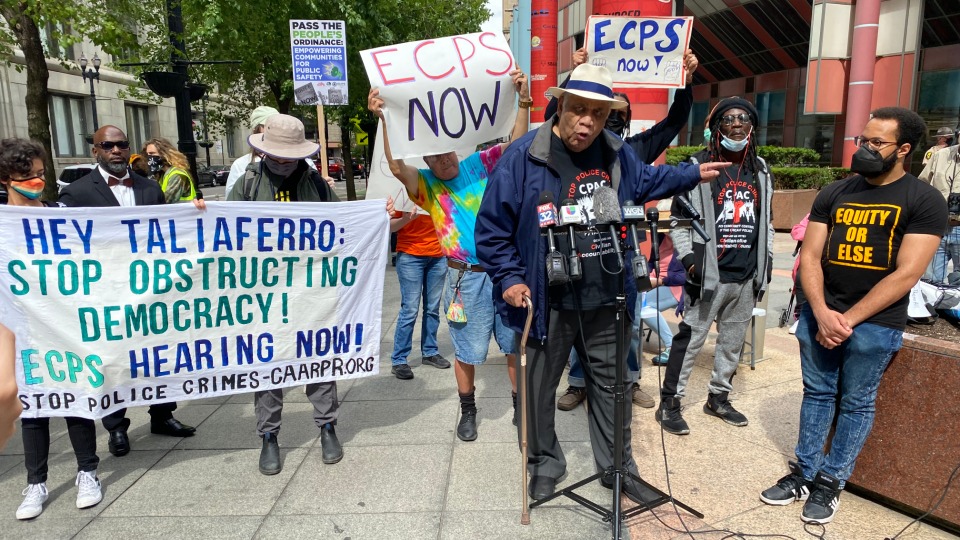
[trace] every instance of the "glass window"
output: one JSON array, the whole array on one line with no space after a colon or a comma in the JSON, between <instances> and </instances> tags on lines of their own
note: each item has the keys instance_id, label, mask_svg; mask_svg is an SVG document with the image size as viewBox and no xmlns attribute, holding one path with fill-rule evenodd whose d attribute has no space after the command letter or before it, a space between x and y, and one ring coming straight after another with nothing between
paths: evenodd
<instances>
[{"instance_id":1,"label":"glass window","mask_svg":"<svg viewBox=\"0 0 960 540\"><path fill-rule=\"evenodd\" d=\"M922 72L920 76L920 84L917 111L927 124L928 130L928 143L932 144L933 140L930 136L940 127L954 127L960 123L960 70L952 70L950 71Z\"/></svg>"},{"instance_id":2,"label":"glass window","mask_svg":"<svg viewBox=\"0 0 960 540\"><path fill-rule=\"evenodd\" d=\"M56 157L87 157L91 156L90 149L84 140L85 135L92 135L92 115L88 98L53 94L50 96L49 109L54 150Z\"/></svg>"},{"instance_id":3,"label":"glass window","mask_svg":"<svg viewBox=\"0 0 960 540\"><path fill-rule=\"evenodd\" d=\"M758 145L783 146L783 132L785 109L785 91L757 93L755 102L759 115L760 125L755 127Z\"/></svg>"},{"instance_id":4,"label":"glass window","mask_svg":"<svg viewBox=\"0 0 960 540\"><path fill-rule=\"evenodd\" d=\"M829 165L833 163L834 137L836 125L836 115L822 115L804 114L805 94L805 87L800 87L799 92L799 101L797 107L797 118L796 141L795 146L813 149L820 154L820 164ZM841 156L837 155L838 163Z\"/></svg>"},{"instance_id":5,"label":"glass window","mask_svg":"<svg viewBox=\"0 0 960 540\"><path fill-rule=\"evenodd\" d=\"M125 105L126 124L127 128L126 133L131 146L131 152L136 153L140 152L144 144L151 136L149 117L149 108L145 106L130 104Z\"/></svg>"},{"instance_id":6,"label":"glass window","mask_svg":"<svg viewBox=\"0 0 960 540\"><path fill-rule=\"evenodd\" d=\"M71 30L69 26L62 23L53 24L48 22L40 27L41 39L45 55L49 58L54 58L70 60L76 60L73 46L68 46L62 45L60 40L58 40L58 36L71 34Z\"/></svg>"},{"instance_id":7,"label":"glass window","mask_svg":"<svg viewBox=\"0 0 960 540\"><path fill-rule=\"evenodd\" d=\"M704 126L709 109L709 102L694 102L690 115L689 126L687 133L687 139L686 144L690 146L702 146L706 143L703 136Z\"/></svg>"}]
</instances>

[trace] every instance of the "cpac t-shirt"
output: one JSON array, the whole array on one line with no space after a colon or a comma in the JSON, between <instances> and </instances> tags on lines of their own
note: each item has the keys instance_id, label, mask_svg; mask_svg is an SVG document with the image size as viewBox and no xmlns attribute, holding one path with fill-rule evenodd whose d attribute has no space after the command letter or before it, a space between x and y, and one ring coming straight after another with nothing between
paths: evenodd
<instances>
[{"instance_id":1,"label":"cpac t-shirt","mask_svg":"<svg viewBox=\"0 0 960 540\"><path fill-rule=\"evenodd\" d=\"M618 279L622 279L623 273L611 244L608 226L602 225L595 231L580 230L575 232L576 246L581 259L582 279L567 284L550 287L550 304L555 309L593 309L614 304L618 288ZM559 137L554 134L551 141L551 161L559 173L562 192L557 201L558 205L567 199L574 199L591 221L595 219L593 208L593 195L600 186L612 187L609 172L604 169L601 136L597 138L591 146L580 152L569 152ZM555 234L558 250L566 256L570 253L568 235L565 227L558 227Z\"/></svg>"},{"instance_id":2,"label":"cpac t-shirt","mask_svg":"<svg viewBox=\"0 0 960 540\"><path fill-rule=\"evenodd\" d=\"M753 278L757 268L757 243L759 235L758 220L760 199L758 188L752 173L743 166L735 165L722 171L718 181L712 184L713 200L716 217L715 231L719 276L721 283L740 283Z\"/></svg>"},{"instance_id":3,"label":"cpac t-shirt","mask_svg":"<svg viewBox=\"0 0 960 540\"><path fill-rule=\"evenodd\" d=\"M873 186L860 175L830 184L822 190L814 201L809 221L827 224L828 234L821 260L824 277L824 293L827 306L841 313L845 312L867 295L880 281L896 269L898 251L905 234L925 234L941 236L945 230L947 217L946 201L938 191L910 174L905 174L901 179L883 186ZM865 322L898 329L904 328L907 318L908 294L885 309L879 312Z\"/></svg>"}]
</instances>

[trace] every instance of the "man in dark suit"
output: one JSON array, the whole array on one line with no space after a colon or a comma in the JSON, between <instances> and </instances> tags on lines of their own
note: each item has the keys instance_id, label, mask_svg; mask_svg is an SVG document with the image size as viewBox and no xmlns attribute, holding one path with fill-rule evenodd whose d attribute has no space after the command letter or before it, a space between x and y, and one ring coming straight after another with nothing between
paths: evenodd
<instances>
[{"instance_id":1,"label":"man in dark suit","mask_svg":"<svg viewBox=\"0 0 960 540\"><path fill-rule=\"evenodd\" d=\"M93 152L99 167L67 186L60 194L59 201L62 206L73 207L135 206L165 204L164 194L157 183L130 171L128 165L130 155L128 139L123 131L116 127L108 125L100 128L94 135ZM188 437L194 434L196 428L182 424L171 415L178 406L175 402L150 405L151 433L179 437ZM119 457L131 451L127 431L131 421L125 417L126 409L122 409L104 417L101 421L110 434L109 447L111 454Z\"/></svg>"}]
</instances>

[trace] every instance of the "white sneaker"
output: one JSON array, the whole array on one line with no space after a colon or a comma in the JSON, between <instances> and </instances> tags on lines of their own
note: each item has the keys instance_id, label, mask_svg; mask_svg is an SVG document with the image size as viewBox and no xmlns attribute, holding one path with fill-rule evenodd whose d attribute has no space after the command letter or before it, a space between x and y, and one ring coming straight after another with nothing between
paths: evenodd
<instances>
[{"instance_id":1,"label":"white sneaker","mask_svg":"<svg viewBox=\"0 0 960 540\"><path fill-rule=\"evenodd\" d=\"M793 335L795 334L798 327L799 321L800 320L796 320L791 326L788 331L789 334Z\"/></svg>"},{"instance_id":2,"label":"white sneaker","mask_svg":"<svg viewBox=\"0 0 960 540\"><path fill-rule=\"evenodd\" d=\"M78 487L78 494L76 504L78 509L88 508L96 505L102 500L101 485L95 471L88 472L84 471L79 471L75 482Z\"/></svg>"},{"instance_id":3,"label":"white sneaker","mask_svg":"<svg viewBox=\"0 0 960 540\"><path fill-rule=\"evenodd\" d=\"M16 514L16 518L20 520L25 520L34 518L40 515L43 510L43 504L48 498L48 491L44 482L37 484L30 484L23 490L22 494L25 498L17 510Z\"/></svg>"}]
</instances>

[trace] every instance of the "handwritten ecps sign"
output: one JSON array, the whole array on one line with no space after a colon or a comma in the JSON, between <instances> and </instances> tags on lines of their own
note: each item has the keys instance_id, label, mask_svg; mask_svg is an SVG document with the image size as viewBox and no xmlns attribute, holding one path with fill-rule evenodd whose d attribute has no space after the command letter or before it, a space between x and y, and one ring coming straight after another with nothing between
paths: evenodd
<instances>
[{"instance_id":1,"label":"handwritten ecps sign","mask_svg":"<svg viewBox=\"0 0 960 540\"><path fill-rule=\"evenodd\" d=\"M382 199L347 203L210 203L202 214L189 205L138 207L134 215L125 208L67 209L0 207L0 233L8 240L0 244L0 321L16 333L17 377L25 416L77 416L95 419L121 407L214 396L371 375L378 371L381 302L388 228Z\"/></svg>"},{"instance_id":2,"label":"handwritten ecps sign","mask_svg":"<svg viewBox=\"0 0 960 540\"><path fill-rule=\"evenodd\" d=\"M606 67L612 73L615 86L628 86L658 88L677 88L685 86L686 75L683 60L684 53L689 45L692 23L692 17L655 17L645 18L590 16L588 20L585 39L591 64Z\"/></svg>"},{"instance_id":3,"label":"handwritten ecps sign","mask_svg":"<svg viewBox=\"0 0 960 540\"><path fill-rule=\"evenodd\" d=\"M361 56L372 86L377 87L384 102L383 108L392 155L399 159L446 152L487 142L507 134L515 118L514 103L516 93L509 75L515 64L507 42L501 33L485 32L394 45L361 51Z\"/></svg>"}]
</instances>

